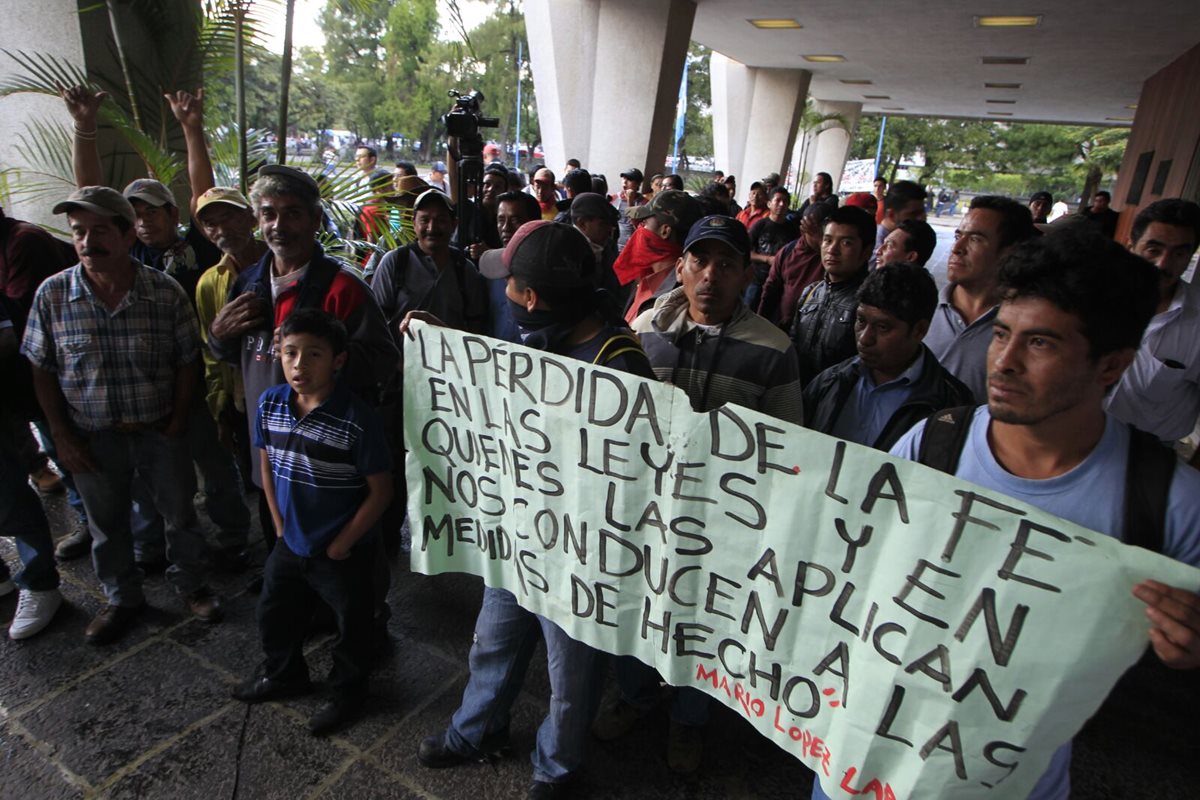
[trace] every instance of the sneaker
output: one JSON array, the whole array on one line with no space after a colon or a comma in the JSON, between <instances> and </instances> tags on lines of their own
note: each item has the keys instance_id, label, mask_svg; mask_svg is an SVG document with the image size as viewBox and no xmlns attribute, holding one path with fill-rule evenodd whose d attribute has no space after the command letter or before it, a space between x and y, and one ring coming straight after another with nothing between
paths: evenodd
<instances>
[{"instance_id":1,"label":"sneaker","mask_svg":"<svg viewBox=\"0 0 1200 800\"><path fill-rule=\"evenodd\" d=\"M611 741L622 737L629 733L645 716L646 712L617 697L611 700L600 710L591 725L591 731L596 738L602 741Z\"/></svg>"},{"instance_id":2,"label":"sneaker","mask_svg":"<svg viewBox=\"0 0 1200 800\"><path fill-rule=\"evenodd\" d=\"M48 626L62 603L62 596L57 588L43 591L21 590L17 607L9 631L10 638L14 640L26 639L35 635Z\"/></svg>"},{"instance_id":3,"label":"sneaker","mask_svg":"<svg viewBox=\"0 0 1200 800\"><path fill-rule=\"evenodd\" d=\"M92 546L92 537L86 524L81 524L77 529L59 541L55 549L55 558L60 561L67 561L81 557L90 553Z\"/></svg>"},{"instance_id":4,"label":"sneaker","mask_svg":"<svg viewBox=\"0 0 1200 800\"><path fill-rule=\"evenodd\" d=\"M196 618L205 623L215 623L221 621L223 614L219 597L205 586L186 596L186 603L191 614Z\"/></svg>"},{"instance_id":5,"label":"sneaker","mask_svg":"<svg viewBox=\"0 0 1200 800\"><path fill-rule=\"evenodd\" d=\"M0 582L0 597L7 596L16 590L15 584L10 577Z\"/></svg>"},{"instance_id":6,"label":"sneaker","mask_svg":"<svg viewBox=\"0 0 1200 800\"><path fill-rule=\"evenodd\" d=\"M694 772L699 768L703 753L703 728L699 726L684 725L671 719L668 737L667 752L668 767L673 771L680 774L689 774Z\"/></svg>"},{"instance_id":7,"label":"sneaker","mask_svg":"<svg viewBox=\"0 0 1200 800\"><path fill-rule=\"evenodd\" d=\"M65 487L60 476L48 466L43 466L30 475L38 491L43 494L51 494L64 491Z\"/></svg>"}]
</instances>

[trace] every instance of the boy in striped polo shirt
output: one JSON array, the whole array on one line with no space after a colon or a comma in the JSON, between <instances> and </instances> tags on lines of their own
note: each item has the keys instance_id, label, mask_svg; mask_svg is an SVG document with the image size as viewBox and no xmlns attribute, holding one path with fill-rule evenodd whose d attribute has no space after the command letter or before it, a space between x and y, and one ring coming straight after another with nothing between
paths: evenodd
<instances>
[{"instance_id":1,"label":"boy in striped polo shirt","mask_svg":"<svg viewBox=\"0 0 1200 800\"><path fill-rule=\"evenodd\" d=\"M309 719L309 731L318 736L340 727L358 712L365 701L372 616L371 574L376 523L392 498L391 458L380 417L336 375L347 359L347 331L340 321L319 309L300 309L289 316L280 329L280 357L287 382L265 390L259 402L254 445L260 449L262 482L279 541L267 560L257 616L265 659L255 676L235 689L232 696L246 703L258 703L306 693L312 689L302 651L305 630L318 599L332 608L338 631L333 647L333 664L327 682L332 697Z\"/></svg>"}]
</instances>

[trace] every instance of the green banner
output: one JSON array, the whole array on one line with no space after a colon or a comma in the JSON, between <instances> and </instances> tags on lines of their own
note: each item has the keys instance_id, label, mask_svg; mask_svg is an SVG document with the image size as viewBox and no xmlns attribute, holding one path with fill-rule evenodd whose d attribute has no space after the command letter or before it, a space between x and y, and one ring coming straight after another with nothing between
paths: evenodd
<instances>
[{"instance_id":1,"label":"green banner","mask_svg":"<svg viewBox=\"0 0 1200 800\"><path fill-rule=\"evenodd\" d=\"M521 605L556 622L572 637L609 653L635 655L674 685L698 687L744 716L760 731L814 770L830 797L1018 797L1027 795L1056 748L1075 734L1148 643L1144 607L1129 590L1149 576L1172 585L1200 586L1200 571L1066 522L1023 503L923 467L737 407L694 413L684 393L671 386L450 329L418 325L405 345L405 428L413 568L422 573L467 572L514 593Z\"/></svg>"}]
</instances>

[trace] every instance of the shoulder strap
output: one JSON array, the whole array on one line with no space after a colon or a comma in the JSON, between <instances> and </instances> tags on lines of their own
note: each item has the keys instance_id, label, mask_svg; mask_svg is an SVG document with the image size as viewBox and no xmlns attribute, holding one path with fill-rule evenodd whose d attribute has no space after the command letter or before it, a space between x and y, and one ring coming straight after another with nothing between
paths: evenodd
<instances>
[{"instance_id":1,"label":"shoulder strap","mask_svg":"<svg viewBox=\"0 0 1200 800\"><path fill-rule=\"evenodd\" d=\"M1176 464L1176 455L1152 435L1131 426L1125 486L1123 542L1161 553L1163 548L1169 490Z\"/></svg>"},{"instance_id":2,"label":"shoulder strap","mask_svg":"<svg viewBox=\"0 0 1200 800\"><path fill-rule=\"evenodd\" d=\"M613 335L606 340L593 360L592 364L606 365L620 356L630 353L646 356L639 340L633 333L621 332Z\"/></svg>"},{"instance_id":3,"label":"shoulder strap","mask_svg":"<svg viewBox=\"0 0 1200 800\"><path fill-rule=\"evenodd\" d=\"M975 406L961 406L939 411L926 418L926 423L918 453L918 462L949 474L955 473L970 427L974 414Z\"/></svg>"},{"instance_id":4,"label":"shoulder strap","mask_svg":"<svg viewBox=\"0 0 1200 800\"><path fill-rule=\"evenodd\" d=\"M334 279L340 270L336 262L326 258L322 258L311 263L301 283L294 309L311 308L321 308L325 297Z\"/></svg>"}]
</instances>

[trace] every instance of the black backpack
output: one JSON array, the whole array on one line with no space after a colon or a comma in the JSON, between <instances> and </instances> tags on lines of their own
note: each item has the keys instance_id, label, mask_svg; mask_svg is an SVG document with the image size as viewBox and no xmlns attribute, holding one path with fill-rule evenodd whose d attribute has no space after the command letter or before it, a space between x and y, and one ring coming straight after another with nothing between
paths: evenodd
<instances>
[{"instance_id":1,"label":"black backpack","mask_svg":"<svg viewBox=\"0 0 1200 800\"><path fill-rule=\"evenodd\" d=\"M1151 435L1131 426L1125 486L1124 516L1121 540L1161 554L1163 547L1169 489L1177 461L1174 453ZM918 453L920 463L950 474L955 473L975 409L970 405L940 411L928 417Z\"/></svg>"}]
</instances>

